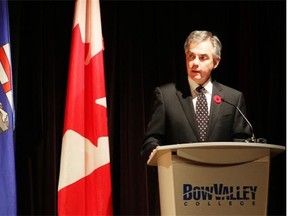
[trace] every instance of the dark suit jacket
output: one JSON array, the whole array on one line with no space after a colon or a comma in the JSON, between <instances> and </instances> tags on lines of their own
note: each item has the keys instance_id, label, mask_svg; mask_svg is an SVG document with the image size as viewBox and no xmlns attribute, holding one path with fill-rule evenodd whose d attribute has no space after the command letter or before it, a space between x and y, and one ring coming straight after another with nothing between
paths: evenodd
<instances>
[{"instance_id":1,"label":"dark suit jacket","mask_svg":"<svg viewBox=\"0 0 288 216\"><path fill-rule=\"evenodd\" d=\"M200 142L200 139L189 85L187 80L186 85L176 86L176 84L172 83L156 88L154 92L154 99L151 118L150 122L148 123L143 145L141 150L141 154L147 156L158 145L180 144L187 143ZM252 136L251 134L249 126L239 112L235 107L224 102L217 104L213 101L213 96L218 95L228 102L238 106L242 112L246 115L246 110L244 98L242 93L229 87L214 81L213 84L213 90L210 110L208 130L207 135L207 142L219 142L232 141L241 138L245 139Z\"/></svg>"}]
</instances>

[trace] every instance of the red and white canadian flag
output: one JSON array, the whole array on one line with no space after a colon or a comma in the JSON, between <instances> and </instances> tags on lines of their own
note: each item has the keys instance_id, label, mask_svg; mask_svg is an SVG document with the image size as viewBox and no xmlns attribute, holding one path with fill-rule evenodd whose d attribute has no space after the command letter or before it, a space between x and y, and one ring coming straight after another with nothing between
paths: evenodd
<instances>
[{"instance_id":1,"label":"red and white canadian flag","mask_svg":"<svg viewBox=\"0 0 288 216\"><path fill-rule=\"evenodd\" d=\"M58 190L58 215L113 215L111 177L107 114L105 82L104 70L103 47L103 43L99 0L76 0L75 7L69 70L64 127L62 146L60 172Z\"/></svg>"}]
</instances>

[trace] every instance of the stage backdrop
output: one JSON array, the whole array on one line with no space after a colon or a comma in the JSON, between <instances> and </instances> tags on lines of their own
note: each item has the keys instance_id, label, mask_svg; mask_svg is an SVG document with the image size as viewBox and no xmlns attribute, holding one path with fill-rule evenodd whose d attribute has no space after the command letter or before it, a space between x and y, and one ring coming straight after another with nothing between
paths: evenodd
<instances>
[{"instance_id":1,"label":"stage backdrop","mask_svg":"<svg viewBox=\"0 0 288 216\"><path fill-rule=\"evenodd\" d=\"M254 128L256 136L266 138L270 144L285 145L286 141L286 30L286 1L144 1L101 1L102 28L105 46L105 66L107 94L114 209L116 215L136 215L157 214L158 209L156 169L146 166L146 161L140 158L140 149L149 115L152 92L156 86L172 81L181 80L186 77L183 45L187 35L193 30L204 29L212 31L219 36L223 44L222 61L213 75L218 81L240 90L245 94L249 118ZM12 62L13 67L16 116L16 165L18 200L18 214L23 215L57 215L57 191L62 134L63 130L65 100L74 6L74 1L9 1ZM269 215L286 215L286 200L285 196L286 186L286 156L282 154L272 160L268 211Z\"/></svg>"}]
</instances>

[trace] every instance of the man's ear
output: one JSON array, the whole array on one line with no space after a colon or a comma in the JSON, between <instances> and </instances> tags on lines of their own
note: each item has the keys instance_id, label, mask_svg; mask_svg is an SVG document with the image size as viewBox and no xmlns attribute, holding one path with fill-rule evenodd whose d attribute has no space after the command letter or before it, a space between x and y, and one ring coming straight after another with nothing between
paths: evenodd
<instances>
[{"instance_id":1,"label":"man's ear","mask_svg":"<svg viewBox=\"0 0 288 216\"><path fill-rule=\"evenodd\" d=\"M217 68L218 64L219 65L221 58L220 57L218 58L214 58L213 62L214 64L214 65L213 69Z\"/></svg>"}]
</instances>

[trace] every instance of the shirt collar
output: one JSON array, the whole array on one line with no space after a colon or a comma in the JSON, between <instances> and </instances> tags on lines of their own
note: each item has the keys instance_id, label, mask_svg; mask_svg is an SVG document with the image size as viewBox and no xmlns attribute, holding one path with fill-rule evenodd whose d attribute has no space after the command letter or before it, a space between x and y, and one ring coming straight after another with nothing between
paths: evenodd
<instances>
[{"instance_id":1,"label":"shirt collar","mask_svg":"<svg viewBox=\"0 0 288 216\"><path fill-rule=\"evenodd\" d=\"M199 85L193 80L188 76L188 80L190 88L191 93L193 97L194 96L197 95L196 90L196 89ZM201 86L203 86L205 89L207 94L208 93L212 95L212 91L213 87L211 80L211 78L209 78L209 80Z\"/></svg>"}]
</instances>

